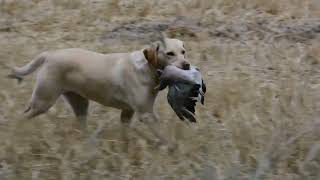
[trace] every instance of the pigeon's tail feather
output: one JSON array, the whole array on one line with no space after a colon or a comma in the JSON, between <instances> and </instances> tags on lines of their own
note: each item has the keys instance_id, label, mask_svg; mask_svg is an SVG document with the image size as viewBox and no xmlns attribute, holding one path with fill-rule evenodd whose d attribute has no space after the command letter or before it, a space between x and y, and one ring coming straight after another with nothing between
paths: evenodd
<instances>
[{"instance_id":1,"label":"pigeon's tail feather","mask_svg":"<svg viewBox=\"0 0 320 180\"><path fill-rule=\"evenodd\" d=\"M191 112L184 108L183 109L181 112L185 118L187 118L190 122L195 123L197 122L195 117L194 116Z\"/></svg>"}]
</instances>

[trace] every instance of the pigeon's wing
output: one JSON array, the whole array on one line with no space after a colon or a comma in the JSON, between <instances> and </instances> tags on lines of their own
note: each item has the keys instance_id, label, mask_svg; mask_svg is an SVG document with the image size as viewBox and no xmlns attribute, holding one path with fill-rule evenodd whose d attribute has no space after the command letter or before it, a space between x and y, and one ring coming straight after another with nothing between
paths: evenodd
<instances>
[{"instance_id":1,"label":"pigeon's wing","mask_svg":"<svg viewBox=\"0 0 320 180\"><path fill-rule=\"evenodd\" d=\"M204 101L204 94L206 91L206 87L202 78L201 74L198 69L192 68L189 70L182 70L176 67L168 66L164 70L160 78L160 91L168 86L169 88L167 96L168 102L173 110L181 120L187 119L191 122L196 122L195 113L195 109L197 100L200 95L200 101L203 105Z\"/></svg>"},{"instance_id":2,"label":"pigeon's wing","mask_svg":"<svg viewBox=\"0 0 320 180\"><path fill-rule=\"evenodd\" d=\"M190 84L179 83L174 85L176 88L175 87L175 92L176 96L174 97L174 101L176 101L178 105L179 103L178 110L183 116L183 117L187 119L191 122L196 122L196 118L194 116L195 112L195 108L197 100L193 98L198 97L200 85Z\"/></svg>"},{"instance_id":3,"label":"pigeon's wing","mask_svg":"<svg viewBox=\"0 0 320 180\"><path fill-rule=\"evenodd\" d=\"M175 113L178 117L180 120L184 121L185 119L185 118L182 111L181 110L181 109L175 107L175 108L170 104Z\"/></svg>"},{"instance_id":4,"label":"pigeon's wing","mask_svg":"<svg viewBox=\"0 0 320 180\"><path fill-rule=\"evenodd\" d=\"M191 84L187 85L191 88L188 89L190 89L188 95L190 97L198 97L199 92L200 94L200 90L201 86L198 84Z\"/></svg>"},{"instance_id":5,"label":"pigeon's wing","mask_svg":"<svg viewBox=\"0 0 320 180\"><path fill-rule=\"evenodd\" d=\"M206 85L202 79L202 89L203 93L206 93L207 90Z\"/></svg>"},{"instance_id":6,"label":"pigeon's wing","mask_svg":"<svg viewBox=\"0 0 320 180\"><path fill-rule=\"evenodd\" d=\"M201 97L200 101L203 106L204 104L204 95L200 95Z\"/></svg>"},{"instance_id":7,"label":"pigeon's wing","mask_svg":"<svg viewBox=\"0 0 320 180\"><path fill-rule=\"evenodd\" d=\"M167 98L168 102L173 110L179 118L179 119L183 121L185 119L183 115L181 110L182 104L183 103L181 99L181 95L177 87L174 86L176 85L171 85L173 86L169 86L168 95L167 93Z\"/></svg>"},{"instance_id":8,"label":"pigeon's wing","mask_svg":"<svg viewBox=\"0 0 320 180\"><path fill-rule=\"evenodd\" d=\"M185 101L184 105L184 109L185 108L193 114L195 114L195 108L197 100L196 100L189 98L189 99Z\"/></svg>"},{"instance_id":9,"label":"pigeon's wing","mask_svg":"<svg viewBox=\"0 0 320 180\"><path fill-rule=\"evenodd\" d=\"M204 104L204 94L205 94L207 90L206 85L202 79L202 85L201 89L202 93L200 93L201 98L200 101L203 106Z\"/></svg>"},{"instance_id":10,"label":"pigeon's wing","mask_svg":"<svg viewBox=\"0 0 320 180\"><path fill-rule=\"evenodd\" d=\"M184 100L184 104L183 104L185 108L193 114L195 114L195 108L197 100L194 98L198 97L199 93L199 91L200 85L194 84L196 85L187 84L189 85L185 85L189 90L188 89L188 94L185 95Z\"/></svg>"},{"instance_id":11,"label":"pigeon's wing","mask_svg":"<svg viewBox=\"0 0 320 180\"><path fill-rule=\"evenodd\" d=\"M192 113L185 108L182 108L182 111L181 111L184 117L186 118L191 122L195 123L196 122L196 118L194 117L193 113Z\"/></svg>"}]
</instances>

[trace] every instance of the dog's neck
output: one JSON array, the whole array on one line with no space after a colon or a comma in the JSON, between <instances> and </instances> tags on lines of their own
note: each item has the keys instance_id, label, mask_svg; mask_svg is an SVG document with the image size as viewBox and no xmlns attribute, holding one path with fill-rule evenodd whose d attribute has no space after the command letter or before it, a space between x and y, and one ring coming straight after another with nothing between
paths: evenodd
<instances>
[{"instance_id":1,"label":"dog's neck","mask_svg":"<svg viewBox=\"0 0 320 180\"><path fill-rule=\"evenodd\" d=\"M153 66L154 65L148 64L149 74L151 78L153 83L152 84L153 87L151 88L157 93L159 92L158 89L155 88L159 85L160 81L160 74L158 72L158 68Z\"/></svg>"},{"instance_id":2,"label":"dog's neck","mask_svg":"<svg viewBox=\"0 0 320 180\"><path fill-rule=\"evenodd\" d=\"M132 53L133 58L132 59L133 65L134 63L135 68L139 73L141 78L143 78L145 83L149 84L151 89L155 89L153 90L157 92L159 91L154 88L159 84L160 80L160 77L157 71L158 69L158 67L153 64L149 63L145 58L144 54L139 51L137 51Z\"/></svg>"}]
</instances>

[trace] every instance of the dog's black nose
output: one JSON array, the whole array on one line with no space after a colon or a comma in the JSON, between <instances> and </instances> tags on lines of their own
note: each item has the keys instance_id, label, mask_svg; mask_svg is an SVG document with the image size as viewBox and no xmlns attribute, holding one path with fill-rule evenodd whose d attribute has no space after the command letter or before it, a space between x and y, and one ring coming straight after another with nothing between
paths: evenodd
<instances>
[{"instance_id":1,"label":"dog's black nose","mask_svg":"<svg viewBox=\"0 0 320 180\"><path fill-rule=\"evenodd\" d=\"M186 63L183 65L183 69L186 70L190 70L190 65L191 67L190 63Z\"/></svg>"}]
</instances>

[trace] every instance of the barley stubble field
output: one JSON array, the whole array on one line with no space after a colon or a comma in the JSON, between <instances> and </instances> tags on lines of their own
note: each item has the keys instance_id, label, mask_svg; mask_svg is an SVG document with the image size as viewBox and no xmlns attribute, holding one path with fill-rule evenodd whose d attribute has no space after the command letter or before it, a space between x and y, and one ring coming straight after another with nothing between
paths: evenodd
<instances>
[{"instance_id":1,"label":"barley stubble field","mask_svg":"<svg viewBox=\"0 0 320 180\"><path fill-rule=\"evenodd\" d=\"M164 179L239 180L258 180L262 179L275 180L316 180L320 178L320 38L320 2L316 0L236 0L149 0L0 0L0 179L38 180L42 179L61 180L139 179L152 180ZM134 120L128 142L121 137L120 111L91 102L88 121L89 135L83 136L71 111L61 98L47 114L28 121L19 121L31 95L35 76L28 76L21 84L6 78L10 67L23 65L41 52L49 50L74 47L83 48L103 53L116 52L124 52L141 49L156 39L154 33L162 30L170 37L178 38L185 41L188 57L192 63L200 68L208 87L205 106L197 105L197 124L182 123L170 108L166 100L166 91L161 92L157 100L156 107L161 119L161 132L179 145L175 151L169 152L157 146L155 139L142 122Z\"/></svg>"}]
</instances>

